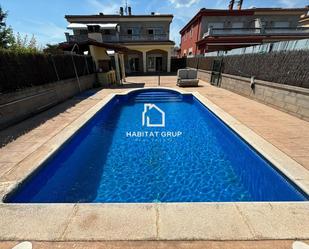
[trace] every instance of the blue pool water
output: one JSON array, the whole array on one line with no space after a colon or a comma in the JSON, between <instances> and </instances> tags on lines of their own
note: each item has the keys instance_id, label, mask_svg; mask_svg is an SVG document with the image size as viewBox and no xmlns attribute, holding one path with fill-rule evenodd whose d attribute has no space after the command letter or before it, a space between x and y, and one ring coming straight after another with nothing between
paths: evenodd
<instances>
[{"instance_id":1,"label":"blue pool water","mask_svg":"<svg viewBox=\"0 0 309 249\"><path fill-rule=\"evenodd\" d=\"M85 202L195 202L265 201L303 201L309 198L293 185L253 149L197 100L191 95L182 95L178 93L166 90L142 90L123 96L115 97L101 110L52 157L44 165L5 200L6 202L23 203L62 203ZM162 125L163 119L162 112L152 106L144 106L145 103L155 104L159 109L165 113L165 127L147 127L147 121L152 125Z\"/></svg>"}]
</instances>

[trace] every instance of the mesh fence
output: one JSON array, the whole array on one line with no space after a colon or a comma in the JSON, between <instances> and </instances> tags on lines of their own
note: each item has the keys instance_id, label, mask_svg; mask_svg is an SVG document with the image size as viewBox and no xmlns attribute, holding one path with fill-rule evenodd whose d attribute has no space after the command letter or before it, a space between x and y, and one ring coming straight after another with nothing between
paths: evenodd
<instances>
[{"instance_id":1,"label":"mesh fence","mask_svg":"<svg viewBox=\"0 0 309 249\"><path fill-rule=\"evenodd\" d=\"M20 54L4 51L0 51L0 92L2 93L11 92L28 87L41 85L62 80L76 77L76 72L80 76L90 74L95 72L93 61L91 56L75 55L56 55L34 54ZM75 71L74 66L75 64L76 71Z\"/></svg>"},{"instance_id":2,"label":"mesh fence","mask_svg":"<svg viewBox=\"0 0 309 249\"><path fill-rule=\"evenodd\" d=\"M309 88L309 50L305 51L285 51L262 54L253 54L233 55L221 57L205 57L187 58L187 67L196 68L211 71L214 59L223 59L223 73L247 77L253 76L258 79L278 83L300 87Z\"/></svg>"}]
</instances>

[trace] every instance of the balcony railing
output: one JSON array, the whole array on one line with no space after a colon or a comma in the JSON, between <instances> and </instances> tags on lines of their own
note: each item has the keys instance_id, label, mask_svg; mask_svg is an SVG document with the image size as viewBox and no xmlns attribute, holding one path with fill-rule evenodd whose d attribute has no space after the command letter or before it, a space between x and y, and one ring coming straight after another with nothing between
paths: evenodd
<instances>
[{"instance_id":1,"label":"balcony railing","mask_svg":"<svg viewBox=\"0 0 309 249\"><path fill-rule=\"evenodd\" d=\"M164 41L169 40L169 35L167 34L156 34L152 35L120 35L120 41L124 41L122 42L129 41Z\"/></svg>"},{"instance_id":2,"label":"balcony railing","mask_svg":"<svg viewBox=\"0 0 309 249\"><path fill-rule=\"evenodd\" d=\"M219 28L209 28L209 29L205 34L204 32L203 38L211 36L229 36L233 35L237 36L250 35L281 35L279 34L286 35L309 35L309 28L307 27L299 27L295 28Z\"/></svg>"},{"instance_id":3,"label":"balcony railing","mask_svg":"<svg viewBox=\"0 0 309 249\"><path fill-rule=\"evenodd\" d=\"M266 28L265 31L266 34L296 34L294 35L301 34L305 34L309 35L309 27L299 27L295 28Z\"/></svg>"},{"instance_id":4,"label":"balcony railing","mask_svg":"<svg viewBox=\"0 0 309 249\"><path fill-rule=\"evenodd\" d=\"M144 35L103 35L102 33L102 38L103 42L123 42L142 41L164 41L169 40L169 36L168 34L164 34ZM88 39L88 35L68 35L67 38L68 41L73 42L79 42L84 41Z\"/></svg>"},{"instance_id":5,"label":"balcony railing","mask_svg":"<svg viewBox=\"0 0 309 249\"><path fill-rule=\"evenodd\" d=\"M88 35L67 35L67 42L80 42L84 41L88 39Z\"/></svg>"}]
</instances>

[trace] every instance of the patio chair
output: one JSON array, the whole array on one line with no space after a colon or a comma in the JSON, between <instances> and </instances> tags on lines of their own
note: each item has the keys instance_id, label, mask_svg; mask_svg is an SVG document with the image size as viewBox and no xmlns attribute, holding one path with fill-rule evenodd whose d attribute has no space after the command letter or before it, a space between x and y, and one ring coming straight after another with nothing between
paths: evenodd
<instances>
[{"instance_id":1,"label":"patio chair","mask_svg":"<svg viewBox=\"0 0 309 249\"><path fill-rule=\"evenodd\" d=\"M197 76L197 70L195 69L179 69L177 73L177 85L181 87L192 86L198 86L199 79L198 81Z\"/></svg>"}]
</instances>

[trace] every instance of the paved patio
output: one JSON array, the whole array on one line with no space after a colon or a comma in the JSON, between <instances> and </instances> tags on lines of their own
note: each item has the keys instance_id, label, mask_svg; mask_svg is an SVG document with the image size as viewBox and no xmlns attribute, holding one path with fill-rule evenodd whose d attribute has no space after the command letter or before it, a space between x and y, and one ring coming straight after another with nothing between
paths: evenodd
<instances>
[{"instance_id":1,"label":"paved patio","mask_svg":"<svg viewBox=\"0 0 309 249\"><path fill-rule=\"evenodd\" d=\"M158 86L158 77L148 76L146 77L128 77L127 82L123 87L108 89L104 89L97 91L92 91L93 94L82 94L55 107L23 122L0 132L0 142L3 146L0 150L0 187L11 181L12 173L16 177L24 170L19 168L18 164L23 161L40 147L60 132L89 109L98 103L109 94L124 91L129 88L144 87L154 87ZM181 90L193 91L197 91L207 98L272 144L299 163L305 168L309 170L309 122L304 121L275 109L226 90L212 86L205 82L201 82L201 86L197 88L186 88ZM140 242L125 244L130 248L225 248L258 248L291 248L291 241L267 241L264 242L195 242L190 245L184 242ZM58 243L56 248L124 248L120 242L99 244L97 243L92 244L88 243L81 245ZM176 78L173 76L165 76L161 78L161 86L171 87L175 87ZM1 248L9 248L14 242L7 242L0 245ZM37 243L35 248L45 248L44 245L55 248L49 244Z\"/></svg>"},{"instance_id":2,"label":"paved patio","mask_svg":"<svg viewBox=\"0 0 309 249\"><path fill-rule=\"evenodd\" d=\"M292 245L293 241L224 241L221 242L217 241L197 241L193 242L183 241L175 242L177 241L161 241L157 242L151 241L131 241L127 242L121 241L115 242L49 242L33 242L33 249L136 249L195 249L292 249ZM11 249L18 242L4 242L0 244L0 249ZM308 243L309 241L303 241Z\"/></svg>"}]
</instances>

